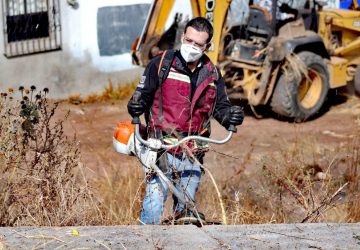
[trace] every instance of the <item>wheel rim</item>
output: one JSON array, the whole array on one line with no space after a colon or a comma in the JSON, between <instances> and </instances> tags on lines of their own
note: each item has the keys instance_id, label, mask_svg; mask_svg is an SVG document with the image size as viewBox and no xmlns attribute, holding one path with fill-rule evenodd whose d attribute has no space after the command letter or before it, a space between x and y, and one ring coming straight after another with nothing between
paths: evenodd
<instances>
[{"instance_id":1,"label":"wheel rim","mask_svg":"<svg viewBox=\"0 0 360 250\"><path fill-rule=\"evenodd\" d=\"M303 78L300 83L299 85L298 92L298 98L299 102L303 108L308 109L310 109L314 107L318 102L321 96L322 88L322 79L319 73L314 70L309 70L308 72L308 76Z\"/></svg>"}]
</instances>

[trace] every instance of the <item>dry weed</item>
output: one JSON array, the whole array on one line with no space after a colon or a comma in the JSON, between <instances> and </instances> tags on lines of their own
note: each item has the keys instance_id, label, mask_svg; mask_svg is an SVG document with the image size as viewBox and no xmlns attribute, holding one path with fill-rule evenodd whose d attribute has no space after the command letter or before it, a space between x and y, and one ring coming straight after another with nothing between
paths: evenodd
<instances>
[{"instance_id":1,"label":"dry weed","mask_svg":"<svg viewBox=\"0 0 360 250\"><path fill-rule=\"evenodd\" d=\"M101 209L104 216L104 224L108 225L131 224L138 224L137 218L138 219L142 203L142 196L144 192L144 175L140 166L134 166L124 171L122 168L112 163L107 169L102 169L103 173L98 175L97 179L91 180L96 190L96 194L101 204Z\"/></svg>"},{"instance_id":2,"label":"dry weed","mask_svg":"<svg viewBox=\"0 0 360 250\"><path fill-rule=\"evenodd\" d=\"M359 211L356 205L359 201L359 197L356 191L359 186L358 170L355 166L359 164L357 160L357 150L350 152L348 147L339 147L335 152L317 148L315 142L296 142L292 146L286 145L286 149L278 153L263 158L262 167L262 177L260 181L261 185L257 187L253 185L253 197L264 197L261 199L255 199L257 207L262 215L267 217L269 221L280 223L313 222L346 222L344 221L337 221L333 216L335 210L342 209L341 214L347 213L352 219L357 220L355 214L358 215ZM345 173L351 173L352 179L350 180ZM357 148L358 144L353 146L353 149Z\"/></svg>"},{"instance_id":3,"label":"dry weed","mask_svg":"<svg viewBox=\"0 0 360 250\"><path fill-rule=\"evenodd\" d=\"M70 96L67 101L73 104L88 103L92 103L108 101L115 100L122 100L127 98L131 96L131 95L134 91L138 82L139 81L133 81L129 83L125 84L121 84L119 83L115 88L113 83L110 79L109 82L107 86L104 91L100 94L92 94L87 96L83 98L79 95L76 95Z\"/></svg>"},{"instance_id":4,"label":"dry weed","mask_svg":"<svg viewBox=\"0 0 360 250\"><path fill-rule=\"evenodd\" d=\"M70 139L63 135L63 120L54 121L54 115L59 103L51 103L47 98L48 89L37 92L34 85L28 90L23 87L19 88L21 95L21 100L16 100L13 89L1 94L0 105L0 173L0 226L49 226L82 225L97 223L101 221L97 216L96 203L92 202L92 195L81 172L79 145L75 137Z\"/></svg>"},{"instance_id":5,"label":"dry weed","mask_svg":"<svg viewBox=\"0 0 360 250\"><path fill-rule=\"evenodd\" d=\"M345 163L346 164L345 181L349 183L348 192L346 211L347 211L346 222L360 222L360 196L359 192L360 188L360 157L359 155L360 137L356 137L358 138L354 138L352 145L349 149L350 154L349 154Z\"/></svg>"},{"instance_id":6,"label":"dry weed","mask_svg":"<svg viewBox=\"0 0 360 250\"><path fill-rule=\"evenodd\" d=\"M359 175L359 159L358 155L359 137L357 139L341 145L334 150L320 147L316 140L300 140L291 144L284 144L284 148L280 152L264 156L258 164L261 164L262 168L257 177L249 180L247 188L239 184L245 180L237 176L221 181L216 180L222 198L228 224L290 223L311 222L354 222L359 221L360 213L359 205L360 201L358 193L360 180ZM144 178L140 166L124 173L113 165L103 179L98 179L96 186L102 198L102 203L107 215L107 223L124 224L135 224L140 211L144 185ZM223 222L223 215L222 204L219 200L219 194L215 192L214 183L206 173L202 178L202 182L197 197L197 209L205 214L208 221Z\"/></svg>"},{"instance_id":7,"label":"dry weed","mask_svg":"<svg viewBox=\"0 0 360 250\"><path fill-rule=\"evenodd\" d=\"M304 76L308 78L308 69L304 62L299 58L299 56L294 53L290 53L292 54L287 55L285 59L286 59L284 66L282 67L285 77L290 80L294 78L296 79L300 79Z\"/></svg>"}]
</instances>

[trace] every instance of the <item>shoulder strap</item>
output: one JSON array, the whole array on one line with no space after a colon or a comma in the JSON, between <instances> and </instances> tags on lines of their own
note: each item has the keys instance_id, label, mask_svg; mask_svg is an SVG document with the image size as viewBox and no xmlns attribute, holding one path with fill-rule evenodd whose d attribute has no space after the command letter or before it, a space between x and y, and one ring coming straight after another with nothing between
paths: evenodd
<instances>
[{"instance_id":1,"label":"shoulder strap","mask_svg":"<svg viewBox=\"0 0 360 250\"><path fill-rule=\"evenodd\" d=\"M159 85L163 85L162 84L167 77L169 73L170 69L172 65L172 62L174 58L175 51L171 50L165 50L162 55L161 58L158 69Z\"/></svg>"},{"instance_id":2,"label":"shoulder strap","mask_svg":"<svg viewBox=\"0 0 360 250\"><path fill-rule=\"evenodd\" d=\"M159 122L162 122L163 120L162 98L162 85L163 83L166 79L169 73L174 57L174 50L165 50L162 55L161 58L158 68L158 73L159 89L160 93L159 94Z\"/></svg>"},{"instance_id":3,"label":"shoulder strap","mask_svg":"<svg viewBox=\"0 0 360 250\"><path fill-rule=\"evenodd\" d=\"M218 81L220 77L219 72L219 70L217 66L213 64L209 58L207 56L207 59L205 63L207 68L208 68L209 71L215 81Z\"/></svg>"},{"instance_id":4,"label":"shoulder strap","mask_svg":"<svg viewBox=\"0 0 360 250\"><path fill-rule=\"evenodd\" d=\"M218 81L219 79L219 68L218 70L217 66L213 65L213 72L212 73L215 80Z\"/></svg>"}]
</instances>

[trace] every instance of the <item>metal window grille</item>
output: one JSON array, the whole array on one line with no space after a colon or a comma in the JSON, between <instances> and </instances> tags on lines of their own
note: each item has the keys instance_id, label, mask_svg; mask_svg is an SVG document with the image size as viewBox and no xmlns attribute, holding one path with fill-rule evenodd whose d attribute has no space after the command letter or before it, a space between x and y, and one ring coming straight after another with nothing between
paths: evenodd
<instances>
[{"instance_id":1,"label":"metal window grille","mask_svg":"<svg viewBox=\"0 0 360 250\"><path fill-rule=\"evenodd\" d=\"M5 57L13 57L56 50L61 49L61 32L60 9L59 0L2 0L4 32Z\"/></svg>"}]
</instances>

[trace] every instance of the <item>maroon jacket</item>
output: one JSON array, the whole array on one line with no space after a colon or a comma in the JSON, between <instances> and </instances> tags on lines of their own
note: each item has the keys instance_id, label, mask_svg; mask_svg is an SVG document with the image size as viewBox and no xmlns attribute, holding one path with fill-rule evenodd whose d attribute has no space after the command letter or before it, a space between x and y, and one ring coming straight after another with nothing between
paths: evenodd
<instances>
[{"instance_id":1,"label":"maroon jacket","mask_svg":"<svg viewBox=\"0 0 360 250\"><path fill-rule=\"evenodd\" d=\"M158 72L161 56L158 56L151 60L145 70L136 90L141 93L141 101L146 108L145 115L151 134L156 127L158 132L165 134L171 134L175 131L184 134L190 133L195 134L200 133L205 123L212 116L224 127L228 127L228 116L231 105L226 93L224 80L206 55L202 57L199 66L192 72L189 70L179 51L175 51L171 69L167 78L162 84L162 120L160 116L160 106L159 102L160 92Z\"/></svg>"},{"instance_id":2,"label":"maroon jacket","mask_svg":"<svg viewBox=\"0 0 360 250\"><path fill-rule=\"evenodd\" d=\"M198 84L191 98L191 81L190 77L179 70L176 69L176 63L177 59L175 58L173 62L168 76L162 85L162 112L163 118L160 118L159 104L159 97L160 93L159 89L155 92L153 105L150 111L150 120L149 124L152 131L156 128L161 131L165 131L170 134L174 131L181 132L188 132L192 134L200 133L203 129L204 122L206 122L211 116L215 102L216 91L216 87L215 83L218 79L218 75L217 70L210 60L206 59L203 63L204 64L199 71L199 76L203 76Z\"/></svg>"}]
</instances>

